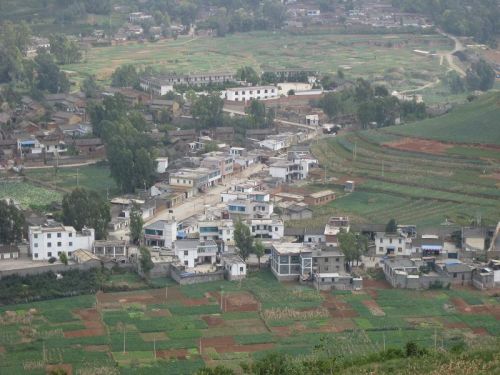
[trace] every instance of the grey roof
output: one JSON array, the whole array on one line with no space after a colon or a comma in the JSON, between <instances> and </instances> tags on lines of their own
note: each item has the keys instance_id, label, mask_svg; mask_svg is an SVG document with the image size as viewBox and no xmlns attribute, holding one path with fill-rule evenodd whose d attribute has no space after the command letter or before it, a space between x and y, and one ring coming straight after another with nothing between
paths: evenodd
<instances>
[{"instance_id":1,"label":"grey roof","mask_svg":"<svg viewBox=\"0 0 500 375\"><path fill-rule=\"evenodd\" d=\"M0 253L15 253L15 252L19 253L19 249L17 246L13 245L0 245Z\"/></svg>"},{"instance_id":2,"label":"grey roof","mask_svg":"<svg viewBox=\"0 0 500 375\"><path fill-rule=\"evenodd\" d=\"M166 223L168 223L168 221L164 220L159 220L157 221L152 223L144 227L145 229L162 230L164 229Z\"/></svg>"},{"instance_id":3,"label":"grey roof","mask_svg":"<svg viewBox=\"0 0 500 375\"><path fill-rule=\"evenodd\" d=\"M320 227L313 227L299 228L295 228L285 227L285 228L284 232L285 236L291 236L312 235L323 235L324 233L324 226Z\"/></svg>"},{"instance_id":4,"label":"grey roof","mask_svg":"<svg viewBox=\"0 0 500 375\"><path fill-rule=\"evenodd\" d=\"M460 273L461 272L470 272L473 270L469 266L463 263L453 263L451 264L447 264L445 265L445 269L449 272L455 273L456 272Z\"/></svg>"},{"instance_id":5,"label":"grey roof","mask_svg":"<svg viewBox=\"0 0 500 375\"><path fill-rule=\"evenodd\" d=\"M196 249L198 247L199 243L199 239L186 239L182 240L177 240L174 245L175 249L184 250L192 249Z\"/></svg>"}]
</instances>

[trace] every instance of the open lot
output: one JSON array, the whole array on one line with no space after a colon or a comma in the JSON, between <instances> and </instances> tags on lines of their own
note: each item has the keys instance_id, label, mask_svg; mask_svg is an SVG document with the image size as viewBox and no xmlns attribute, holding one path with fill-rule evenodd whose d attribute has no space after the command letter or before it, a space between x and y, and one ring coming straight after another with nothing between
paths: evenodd
<instances>
[{"instance_id":1,"label":"open lot","mask_svg":"<svg viewBox=\"0 0 500 375\"><path fill-rule=\"evenodd\" d=\"M60 202L62 199L62 193L44 187L36 186L27 182L17 181L13 182L9 181L0 181L0 199L9 198L14 200L20 204L22 208L27 209L29 208L34 209L44 209L53 202Z\"/></svg>"},{"instance_id":2,"label":"open lot","mask_svg":"<svg viewBox=\"0 0 500 375\"><path fill-rule=\"evenodd\" d=\"M449 347L462 341L474 346L480 343L485 345L500 333L500 300L485 293L466 290L447 290L416 292L389 289L384 283L370 283L365 291L323 293L295 284L279 284L267 270L253 275L242 282L217 282L188 286L115 293L100 293L96 296L83 296L12 306L0 307L0 374L17 374L29 371L33 374L44 374L48 366L63 366L72 370L74 374L85 374L98 368L107 369L110 374L118 373L114 366L118 364L119 373L128 374L170 373L189 374L201 366L222 364L234 368L241 362L259 358L273 350L296 355L311 353L322 337L328 336L335 344L335 351L347 357L380 350L385 347L400 347L411 340L425 347Z\"/></svg>"},{"instance_id":3,"label":"open lot","mask_svg":"<svg viewBox=\"0 0 500 375\"><path fill-rule=\"evenodd\" d=\"M335 73L341 67L351 76L356 77L361 76L375 80L383 80L398 89L412 89L434 81L436 77L446 72L446 67L439 65L439 60L414 54L413 49L434 50L452 50L451 41L439 35L414 35L408 34L386 35L350 35L336 34L328 30L320 30L313 33L292 34L284 31L270 32L257 32L228 35L223 38L180 37L176 40L164 40L154 43L130 43L110 47L90 49L86 55L85 61L80 64L65 66L65 70L73 71L79 74L95 74L101 79L106 79L118 66L129 63L144 67L150 65L159 69L181 72L212 71L235 71L243 65L250 65L259 70L267 68L313 68L325 73Z\"/></svg>"}]
</instances>

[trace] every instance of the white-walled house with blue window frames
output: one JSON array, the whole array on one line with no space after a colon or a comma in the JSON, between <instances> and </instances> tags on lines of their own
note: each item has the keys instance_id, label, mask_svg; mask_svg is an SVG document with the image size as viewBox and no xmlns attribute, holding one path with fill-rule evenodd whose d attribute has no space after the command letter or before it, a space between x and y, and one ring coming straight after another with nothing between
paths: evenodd
<instances>
[{"instance_id":1,"label":"white-walled house with blue window frames","mask_svg":"<svg viewBox=\"0 0 500 375\"><path fill-rule=\"evenodd\" d=\"M33 260L47 260L53 257L58 258L61 253L65 253L69 258L75 250L81 249L92 251L93 246L95 239L95 234L94 229L88 228L83 228L81 232L76 231L74 227L70 226L64 226L58 223L53 225L35 226L30 226L28 232L30 251Z\"/></svg>"},{"instance_id":2,"label":"white-walled house with blue window frames","mask_svg":"<svg viewBox=\"0 0 500 375\"><path fill-rule=\"evenodd\" d=\"M144 237L144 241L147 246L156 246L161 247L172 248L173 244L176 240L177 236L177 222L174 220L159 220L148 225L144 226L143 231Z\"/></svg>"}]
</instances>

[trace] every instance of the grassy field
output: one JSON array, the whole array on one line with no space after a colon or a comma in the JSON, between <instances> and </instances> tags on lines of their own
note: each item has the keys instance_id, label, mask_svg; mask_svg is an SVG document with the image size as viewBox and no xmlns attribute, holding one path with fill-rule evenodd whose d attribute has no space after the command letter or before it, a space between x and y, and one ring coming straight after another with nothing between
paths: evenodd
<instances>
[{"instance_id":1,"label":"grassy field","mask_svg":"<svg viewBox=\"0 0 500 375\"><path fill-rule=\"evenodd\" d=\"M444 116L430 119L412 124L396 126L385 129L387 132L410 136L420 137L452 142L477 143L482 143L500 145L500 92L486 94L480 98L470 103L458 107L448 114Z\"/></svg>"},{"instance_id":2,"label":"grassy field","mask_svg":"<svg viewBox=\"0 0 500 375\"><path fill-rule=\"evenodd\" d=\"M403 346L407 341L414 341L424 347L438 347L449 348L460 341L474 346L480 342L486 344L500 333L500 322L495 317L500 301L481 292L459 290L416 292L386 289L382 283L361 292L342 292L322 293L294 284L280 284L267 270L253 275L240 283L218 282L180 287L171 285L165 298L165 289L117 293L101 293L96 296L83 296L21 305L0 307L0 373L8 375L21 373L44 374L49 365L71 367L74 374L93 374L98 368L110 371L100 373L145 374L164 373L189 374L206 364L237 368L240 362L262 357L272 351L298 355L310 354L323 336L335 342L334 352L347 358L382 350L385 341L386 348ZM119 371L113 369L117 363Z\"/></svg>"},{"instance_id":3,"label":"grassy field","mask_svg":"<svg viewBox=\"0 0 500 375\"><path fill-rule=\"evenodd\" d=\"M56 191L33 185L34 184L23 182L0 182L0 199L9 198L14 200L20 204L22 208L27 209L29 208L34 209L44 209L53 202L60 202L62 199L62 194Z\"/></svg>"},{"instance_id":4,"label":"grassy field","mask_svg":"<svg viewBox=\"0 0 500 375\"><path fill-rule=\"evenodd\" d=\"M447 220L463 225L480 216L487 223L494 224L499 220L500 200L499 151L468 147L454 147L447 149L440 154L433 154L390 148L383 145L402 139L400 137L380 131L369 131L358 133L350 133L328 140L322 140L314 146L314 153L326 168L329 181L326 185L339 192L339 198L325 206L315 207L315 215L310 224L320 224L333 214L348 214L357 222L385 223L391 218L396 218L399 222L427 226L439 225ZM357 191L345 196L339 185L346 180L357 180ZM304 226L302 222L290 222L290 225Z\"/></svg>"},{"instance_id":5,"label":"grassy field","mask_svg":"<svg viewBox=\"0 0 500 375\"><path fill-rule=\"evenodd\" d=\"M104 197L108 195L111 197L119 192L115 182L111 177L109 167L103 164L96 164L74 168L59 168L56 173L55 169L34 169L26 170L25 173L27 177L70 191L76 188L77 186L96 191Z\"/></svg>"},{"instance_id":6,"label":"grassy field","mask_svg":"<svg viewBox=\"0 0 500 375\"><path fill-rule=\"evenodd\" d=\"M103 48L91 48L82 64L66 66L66 70L89 74L95 74L101 78L106 78L120 65L130 63L140 66L150 65L160 69L181 72L212 71L235 71L243 65L250 65L258 69L295 67L314 68L326 73L336 72L341 66L353 76L361 76L390 83L399 89L415 88L432 81L439 75L445 72L446 68L432 59L415 54L411 50L418 49L450 50L449 40L438 35L341 35L323 31L313 35L293 35L286 32L257 32L229 35L223 38L201 38L181 37L176 40L166 40L155 43L133 43ZM403 47L388 47L402 42Z\"/></svg>"}]
</instances>

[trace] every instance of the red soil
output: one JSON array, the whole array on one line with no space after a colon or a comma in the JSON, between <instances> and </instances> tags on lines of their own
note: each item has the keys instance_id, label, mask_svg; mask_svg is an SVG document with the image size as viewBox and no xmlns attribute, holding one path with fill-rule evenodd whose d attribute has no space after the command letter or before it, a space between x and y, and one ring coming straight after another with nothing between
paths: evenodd
<instances>
[{"instance_id":1,"label":"red soil","mask_svg":"<svg viewBox=\"0 0 500 375\"><path fill-rule=\"evenodd\" d=\"M157 357L167 359L171 359L173 358L183 360L181 359L186 359L187 354L188 356L188 351L185 349L174 349L170 350L157 350L156 353Z\"/></svg>"},{"instance_id":2,"label":"red soil","mask_svg":"<svg viewBox=\"0 0 500 375\"><path fill-rule=\"evenodd\" d=\"M327 292L322 293L324 298L323 307L329 310L330 316L334 318L350 318L358 316L358 313L354 310L346 303L335 298L334 296Z\"/></svg>"},{"instance_id":3,"label":"red soil","mask_svg":"<svg viewBox=\"0 0 500 375\"><path fill-rule=\"evenodd\" d=\"M384 146L405 151L412 151L425 153L432 154L443 154L450 148L454 145L442 143L438 141L421 139L419 138L403 138L395 141L383 144Z\"/></svg>"},{"instance_id":4,"label":"red soil","mask_svg":"<svg viewBox=\"0 0 500 375\"><path fill-rule=\"evenodd\" d=\"M67 375L71 375L73 374L73 370L72 365L68 364L59 364L55 365L47 365L45 368L47 374L49 374L53 371L59 370L63 370Z\"/></svg>"},{"instance_id":5,"label":"red soil","mask_svg":"<svg viewBox=\"0 0 500 375\"><path fill-rule=\"evenodd\" d=\"M203 316L202 319L206 322L209 327L219 326L224 325L224 321L222 318L214 316Z\"/></svg>"},{"instance_id":6,"label":"red soil","mask_svg":"<svg viewBox=\"0 0 500 375\"><path fill-rule=\"evenodd\" d=\"M219 353L247 352L253 352L272 349L276 345L273 343L255 344L241 345L236 343L233 337L229 336L221 336L223 337L205 338L201 338L201 347L203 352L204 348L210 347L215 349Z\"/></svg>"},{"instance_id":7,"label":"red soil","mask_svg":"<svg viewBox=\"0 0 500 375\"><path fill-rule=\"evenodd\" d=\"M82 330L68 331L64 332L64 337L69 338L100 336L104 335L105 333L104 327L101 321L99 313L96 309L81 309L74 312L82 319L84 326L85 324L86 329Z\"/></svg>"},{"instance_id":8,"label":"red soil","mask_svg":"<svg viewBox=\"0 0 500 375\"><path fill-rule=\"evenodd\" d=\"M377 289L390 289L393 287L385 280L378 280L368 279L364 279L363 282L363 287L366 289L372 288Z\"/></svg>"},{"instance_id":9,"label":"red soil","mask_svg":"<svg viewBox=\"0 0 500 375\"><path fill-rule=\"evenodd\" d=\"M259 302L249 293L243 292L238 293L231 293L223 295L223 312L253 312L259 310ZM213 293L217 299L219 304L221 303L221 297L220 293Z\"/></svg>"}]
</instances>

